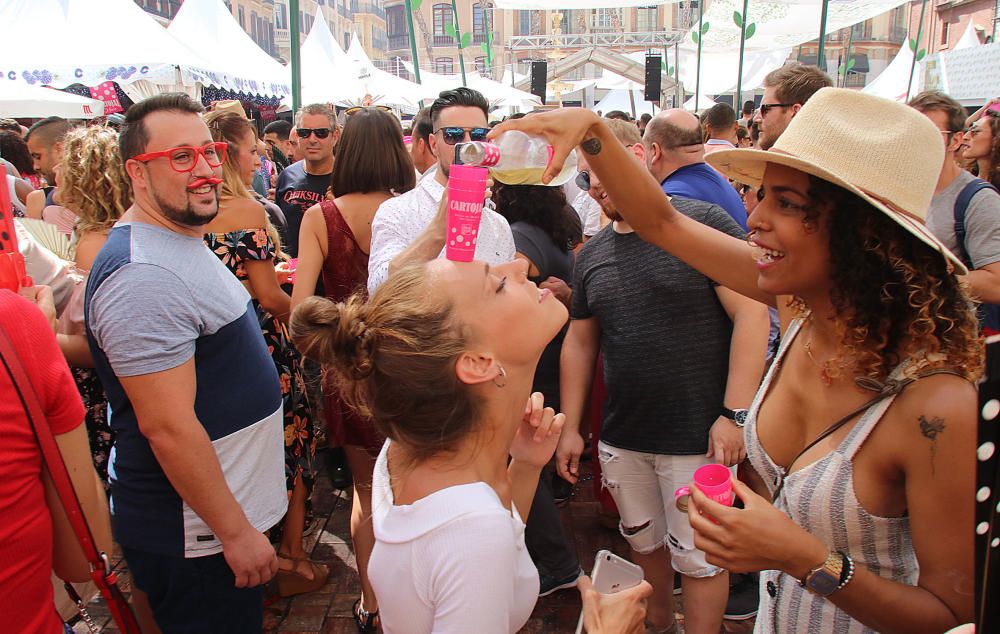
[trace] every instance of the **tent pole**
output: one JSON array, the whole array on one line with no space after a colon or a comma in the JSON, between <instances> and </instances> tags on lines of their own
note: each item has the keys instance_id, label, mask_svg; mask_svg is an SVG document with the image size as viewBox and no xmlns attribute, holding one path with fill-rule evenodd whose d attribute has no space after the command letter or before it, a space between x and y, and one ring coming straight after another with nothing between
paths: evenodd
<instances>
[{"instance_id":1,"label":"tent pole","mask_svg":"<svg viewBox=\"0 0 1000 634\"><path fill-rule=\"evenodd\" d=\"M462 80L463 87L467 87L467 83L466 74L462 44L462 35L459 24L456 2L456 0L451 1L453 12L454 30L455 30Z\"/></svg>"},{"instance_id":2,"label":"tent pole","mask_svg":"<svg viewBox=\"0 0 1000 634\"><path fill-rule=\"evenodd\" d=\"M749 0L743 0L743 9L740 22L740 32L741 30L738 69L738 74L735 98L733 106L736 112L740 112L742 105L742 77L744 61L747 16Z\"/></svg>"},{"instance_id":3,"label":"tent pole","mask_svg":"<svg viewBox=\"0 0 1000 634\"><path fill-rule=\"evenodd\" d=\"M683 107L683 89L679 77L679 42L675 42L674 46L675 60L674 68L675 88L676 101L675 102L674 107L680 108Z\"/></svg>"},{"instance_id":4,"label":"tent pole","mask_svg":"<svg viewBox=\"0 0 1000 634\"><path fill-rule=\"evenodd\" d=\"M826 29L828 13L829 0L823 0L822 4L818 51L817 56L817 65L822 71L826 71L825 49Z\"/></svg>"},{"instance_id":5,"label":"tent pole","mask_svg":"<svg viewBox=\"0 0 1000 634\"><path fill-rule=\"evenodd\" d=\"M705 0L698 0L699 13L698 14L698 32L697 53L696 76L695 105L694 109L696 113L699 107L700 87L700 72L702 52L702 43L703 35L702 31L703 15L703 7Z\"/></svg>"},{"instance_id":6,"label":"tent pole","mask_svg":"<svg viewBox=\"0 0 1000 634\"><path fill-rule=\"evenodd\" d=\"M405 8L409 31L409 36L412 60L415 80L417 84L421 84L419 65L417 54L416 39L416 35L413 24L412 7L411 0L405 0Z\"/></svg>"},{"instance_id":7,"label":"tent pole","mask_svg":"<svg viewBox=\"0 0 1000 634\"><path fill-rule=\"evenodd\" d=\"M915 45L910 48L912 48L913 56L906 93L906 101L909 101L914 72L917 62L918 53L920 49L920 43L922 36L922 31L927 0L922 0L920 17ZM908 41L906 45L910 45Z\"/></svg>"},{"instance_id":8,"label":"tent pole","mask_svg":"<svg viewBox=\"0 0 1000 634\"><path fill-rule=\"evenodd\" d=\"M482 20L484 31L485 41L487 48L485 57L486 69L487 73L491 79L494 77L492 66L492 60L493 56L492 47L492 32L488 17L488 6L484 6L481 2L480 7L482 11Z\"/></svg>"},{"instance_id":9,"label":"tent pole","mask_svg":"<svg viewBox=\"0 0 1000 634\"><path fill-rule=\"evenodd\" d=\"M298 111L301 105L301 78L300 45L299 0L289 0L290 36L290 57L292 92L292 103L293 117Z\"/></svg>"}]
</instances>

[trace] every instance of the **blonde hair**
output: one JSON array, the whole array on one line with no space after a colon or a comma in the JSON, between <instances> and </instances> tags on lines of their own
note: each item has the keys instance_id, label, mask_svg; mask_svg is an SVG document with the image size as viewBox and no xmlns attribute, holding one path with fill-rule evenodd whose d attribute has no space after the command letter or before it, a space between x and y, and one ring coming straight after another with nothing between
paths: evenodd
<instances>
[{"instance_id":1,"label":"blonde hair","mask_svg":"<svg viewBox=\"0 0 1000 634\"><path fill-rule=\"evenodd\" d=\"M215 142L225 142L231 146L240 141L248 132L256 143L256 135L253 126L245 117L233 112L223 110L211 112L204 115L204 119ZM223 181L221 187L221 195L236 198L252 198L239 172L239 158L235 152L227 152L226 160L223 164Z\"/></svg>"},{"instance_id":2,"label":"blonde hair","mask_svg":"<svg viewBox=\"0 0 1000 634\"><path fill-rule=\"evenodd\" d=\"M642 138L637 126L633 123L618 119L604 119L605 122L615 136L623 145L630 146L642 143Z\"/></svg>"},{"instance_id":3,"label":"blonde hair","mask_svg":"<svg viewBox=\"0 0 1000 634\"><path fill-rule=\"evenodd\" d=\"M132 203L132 188L120 157L117 133L112 129L95 126L71 130L63 139L63 156L60 166L59 187L61 203L76 214L78 218L75 230L78 236L94 231L106 234Z\"/></svg>"}]
</instances>

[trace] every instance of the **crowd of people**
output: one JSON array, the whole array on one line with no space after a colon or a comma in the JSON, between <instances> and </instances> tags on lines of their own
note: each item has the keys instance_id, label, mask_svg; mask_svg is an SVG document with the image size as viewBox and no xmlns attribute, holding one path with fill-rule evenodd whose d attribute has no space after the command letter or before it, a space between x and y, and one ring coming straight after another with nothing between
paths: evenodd
<instances>
[{"instance_id":1,"label":"crowd of people","mask_svg":"<svg viewBox=\"0 0 1000 634\"><path fill-rule=\"evenodd\" d=\"M389 108L313 104L259 129L236 101L204 107L183 94L157 95L129 107L120 125L79 126L54 116L29 126L0 119L0 155L17 237L32 286L0 293L0 325L29 374L99 548L112 553L112 533L132 576L132 606L144 632L261 632L265 599L319 592L334 574L304 547L322 454L336 486L351 489L350 533L362 590L351 610L359 632L517 632L542 596L578 587L587 632L718 634L725 620L756 620L756 632L942 632L976 620L976 595L984 589L975 543L991 532L975 521L976 504L997 503L977 464L993 464L993 444L977 445L977 419L998 416L977 403L979 384L991 378L983 338L1000 332L1000 114L995 99L973 114L943 92L922 92L905 105L838 88L815 66L788 65L766 76L761 103L716 104L699 115L673 108L640 118L567 107L490 122L489 102L474 89L448 89L404 126ZM49 571L68 581L86 581L88 572L50 484L12 375L0 374L4 458L0 463L0 594L10 632L61 633ZM552 155L542 182L525 186L490 181L472 263L445 259L449 179L458 143L493 140L510 129L546 138ZM600 594L587 577L559 510L589 461L599 503L593 512L614 523L647 581L618 594ZM736 505L727 508L692 486L685 505L674 494L711 463L731 471ZM577 175L563 186L546 184L575 148ZM66 244L61 254L37 227L50 225ZM675 587L683 603L683 630L675 615Z\"/></svg>"}]
</instances>

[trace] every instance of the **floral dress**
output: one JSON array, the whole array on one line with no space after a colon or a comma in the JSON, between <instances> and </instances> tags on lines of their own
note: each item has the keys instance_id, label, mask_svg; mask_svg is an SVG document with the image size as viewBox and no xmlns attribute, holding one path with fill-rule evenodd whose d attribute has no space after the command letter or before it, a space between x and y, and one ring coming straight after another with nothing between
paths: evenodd
<instances>
[{"instance_id":1,"label":"floral dress","mask_svg":"<svg viewBox=\"0 0 1000 634\"><path fill-rule=\"evenodd\" d=\"M286 325L263 309L257 300L252 299L265 342L275 364L280 382L283 400L286 486L290 496L297 478L301 477L307 493L311 491L315 474L314 463L316 440L312 418L300 365L300 357L291 340ZM209 248L240 281L248 281L248 276L245 266L246 260L272 260L276 257L274 244L264 228L238 230L233 232L205 234L204 239Z\"/></svg>"}]
</instances>

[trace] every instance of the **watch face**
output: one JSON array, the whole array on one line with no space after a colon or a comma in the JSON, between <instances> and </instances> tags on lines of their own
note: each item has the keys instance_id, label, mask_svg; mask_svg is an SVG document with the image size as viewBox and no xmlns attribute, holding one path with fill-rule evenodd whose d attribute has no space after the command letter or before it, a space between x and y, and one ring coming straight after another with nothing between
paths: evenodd
<instances>
[{"instance_id":1,"label":"watch face","mask_svg":"<svg viewBox=\"0 0 1000 634\"><path fill-rule=\"evenodd\" d=\"M812 575L806 582L806 586L811 590L817 594L824 596L831 594L836 590L839 584L839 579L824 570L820 570Z\"/></svg>"},{"instance_id":2,"label":"watch face","mask_svg":"<svg viewBox=\"0 0 1000 634\"><path fill-rule=\"evenodd\" d=\"M734 410L734 421L738 427L742 427L745 425L748 417L748 410L744 409L740 409L738 410Z\"/></svg>"}]
</instances>

